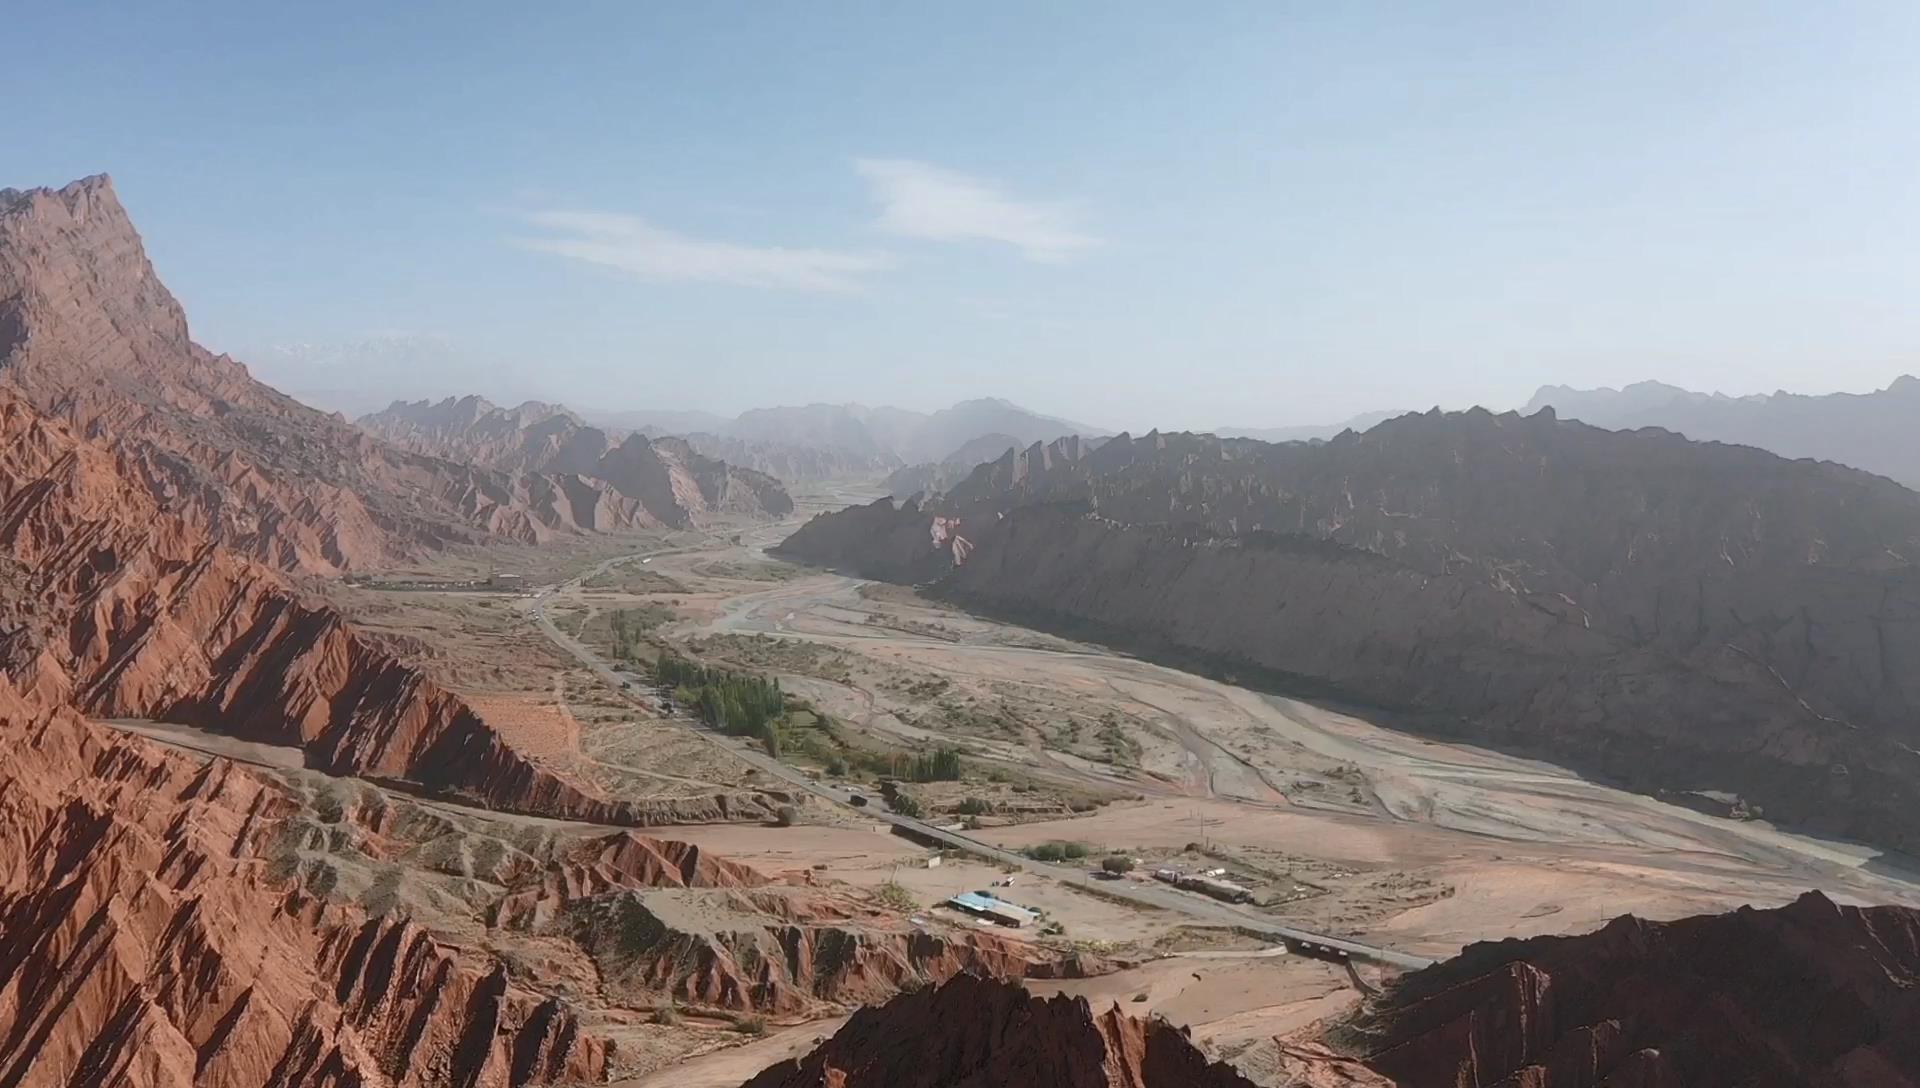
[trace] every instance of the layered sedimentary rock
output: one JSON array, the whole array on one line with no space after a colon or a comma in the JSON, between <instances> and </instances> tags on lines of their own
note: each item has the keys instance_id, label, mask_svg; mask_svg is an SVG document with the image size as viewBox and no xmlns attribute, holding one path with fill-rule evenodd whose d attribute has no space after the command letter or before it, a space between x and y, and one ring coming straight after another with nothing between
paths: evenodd
<instances>
[{"instance_id":1,"label":"layered sedimentary rock","mask_svg":"<svg viewBox=\"0 0 1920 1088\"><path fill-rule=\"evenodd\" d=\"M1770 816L1898 846L1920 842L1920 494L1861 472L1655 432L1615 433L1555 419L1475 412L1406 417L1320 445L1280 445L1188 435L1120 436L1095 449L1075 439L1030 448L983 467L930 507L881 503L814 520L782 546L794 556L900 581L929 582L954 599L1164 653L1199 658L1272 682L1382 705L1410 726L1534 751L1650 789L1721 789L1740 793Z\"/></svg>"},{"instance_id":2,"label":"layered sedimentary rock","mask_svg":"<svg viewBox=\"0 0 1920 1088\"><path fill-rule=\"evenodd\" d=\"M611 432L588 425L562 406L528 402L508 410L471 396L437 402L399 402L359 420L361 428L414 452L504 472L569 474L603 483L614 494L633 502L657 524L680 527L703 523L718 513L781 517L792 511L792 502L777 478L704 455L686 440Z\"/></svg>"},{"instance_id":3,"label":"layered sedimentary rock","mask_svg":"<svg viewBox=\"0 0 1920 1088\"><path fill-rule=\"evenodd\" d=\"M659 995L698 1006L783 1013L809 1012L885 1000L901 991L940 981L966 970L1005 979L1074 977L1106 971L1106 966L962 925L913 925L899 913L830 889L762 882L752 886L728 888L620 888L567 901L554 923L593 957L607 991L638 1004Z\"/></svg>"},{"instance_id":4,"label":"layered sedimentary rock","mask_svg":"<svg viewBox=\"0 0 1920 1088\"><path fill-rule=\"evenodd\" d=\"M609 998L638 1006L664 999L703 1007L780 1013L811 1012L886 998L969 970L999 978L1070 978L1107 969L1104 964L947 922L911 923L898 912L846 889L815 886L805 874L775 879L687 844L624 833L583 842L561 851L543 867L519 877L488 911L489 924L530 934L568 937L591 957Z\"/></svg>"},{"instance_id":5,"label":"layered sedimentary rock","mask_svg":"<svg viewBox=\"0 0 1920 1088\"><path fill-rule=\"evenodd\" d=\"M762 817L775 801L742 791L683 803L616 802L522 755L461 698L353 630L330 608L300 596L281 572L332 571L490 532L519 539L647 521L643 507L600 481L569 473L491 472L402 451L253 382L244 368L191 342L180 307L159 282L109 184L97 177L58 190L0 193L0 664L28 698L101 716L164 719L303 750L308 764L331 772L404 780L514 810L631 824Z\"/></svg>"},{"instance_id":6,"label":"layered sedimentary rock","mask_svg":"<svg viewBox=\"0 0 1920 1088\"><path fill-rule=\"evenodd\" d=\"M1458 957L1406 979L1347 1041L1364 1049L1364 1063L1404 1088L1451 1088L1459 1084L1570 1088L1604 1085L1655 1088L1729 1088L1757 1085L1893 1088L1920 1081L1920 912L1897 907L1847 908L1811 892L1789 906L1656 923L1624 916L1593 934L1474 945Z\"/></svg>"},{"instance_id":7,"label":"layered sedimentary rock","mask_svg":"<svg viewBox=\"0 0 1920 1088\"><path fill-rule=\"evenodd\" d=\"M138 738L107 732L67 711L37 708L0 679L0 1081L21 1087L130 1088L301 1086L499 1086L600 1080L608 1067L608 1044L584 1031L566 1003L523 990L497 963L461 955L403 920L368 918L345 906L320 902L268 874L265 857L293 803L277 787L223 760L200 765Z\"/></svg>"},{"instance_id":8,"label":"layered sedimentary rock","mask_svg":"<svg viewBox=\"0 0 1920 1088\"><path fill-rule=\"evenodd\" d=\"M162 285L109 181L100 175L54 190L0 190L0 381L43 412L110 447L135 481L176 517L237 552L280 569L320 573L379 565L448 543L499 536L530 543L561 534L653 523L640 505L583 476L489 471L399 449L253 381L244 366L193 343L182 308Z\"/></svg>"},{"instance_id":9,"label":"layered sedimentary rock","mask_svg":"<svg viewBox=\"0 0 1920 1088\"><path fill-rule=\"evenodd\" d=\"M355 632L336 612L299 596L280 574L207 538L203 527L174 515L138 480L139 466L123 447L86 440L0 385L0 662L22 691L45 705L69 705L96 716L164 719L303 750L309 765L334 773L406 780L513 810L616 823L684 822L674 803L616 802L523 756L461 698ZM719 795L694 815L762 819L778 799L745 793Z\"/></svg>"},{"instance_id":10,"label":"layered sedimentary rock","mask_svg":"<svg viewBox=\"0 0 1920 1088\"><path fill-rule=\"evenodd\" d=\"M404 900L427 912L431 923L463 931L483 924L489 945L515 961L556 964L556 984L606 1005L651 1010L663 1004L733 1012L822 1015L972 970L1000 977L1076 977L1111 969L1103 960L1021 943L962 922L924 915L913 920L856 888L816 884L810 870L768 875L690 844L627 831L583 836L578 831L517 829L435 810L363 787L343 790L336 784L318 806L289 825L284 870L321 895L372 887L360 874L390 871L395 863L418 866L409 892L388 891L376 901Z\"/></svg>"},{"instance_id":11,"label":"layered sedimentary rock","mask_svg":"<svg viewBox=\"0 0 1920 1088\"><path fill-rule=\"evenodd\" d=\"M1209 1061L1182 1031L1162 1021L1133 1019L1114 1007L1099 1013L1083 998L1038 998L1016 986L962 973L940 986L900 996L882 1006L858 1011L838 1033L808 1055L773 1066L747 1082L742 1088L1253 1088L1253 1083L1223 1064Z\"/></svg>"}]
</instances>

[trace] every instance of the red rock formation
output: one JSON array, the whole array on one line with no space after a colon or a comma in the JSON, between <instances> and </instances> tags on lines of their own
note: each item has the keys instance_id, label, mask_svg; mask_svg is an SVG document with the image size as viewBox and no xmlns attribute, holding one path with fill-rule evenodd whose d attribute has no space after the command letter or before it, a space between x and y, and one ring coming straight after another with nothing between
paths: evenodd
<instances>
[{"instance_id":1,"label":"red rock formation","mask_svg":"<svg viewBox=\"0 0 1920 1088\"><path fill-rule=\"evenodd\" d=\"M28 1088L134 1088L300 1086L500 1086L603 1079L608 1045L584 1032L566 1005L515 986L501 967L466 958L403 921L366 918L348 908L314 901L269 876L263 855L293 804L277 787L223 760L200 766L137 738L102 730L63 710L35 709L0 678L0 1083Z\"/></svg>"},{"instance_id":2,"label":"red rock formation","mask_svg":"<svg viewBox=\"0 0 1920 1088\"><path fill-rule=\"evenodd\" d=\"M897 997L882 1007L862 1009L828 1041L806 1056L774 1065L749 1081L742 1088L1253 1088L1253 1084L1224 1064L1211 1062L1179 1030L1163 1022L1134 1019L1115 1007L1097 1014L1084 998L1038 998L1015 985L960 974L940 986Z\"/></svg>"},{"instance_id":3,"label":"red rock formation","mask_svg":"<svg viewBox=\"0 0 1920 1088\"><path fill-rule=\"evenodd\" d=\"M1920 1077L1920 910L1843 907L1811 892L1786 907L1654 923L1626 916L1589 935L1476 945L1454 959L1408 978L1363 1025L1367 1065L1405 1088L1511 1085L1515 1088L1733 1088L1737 1086L1851 1086L1857 1088L1908 1088Z\"/></svg>"},{"instance_id":4,"label":"red rock formation","mask_svg":"<svg viewBox=\"0 0 1920 1088\"><path fill-rule=\"evenodd\" d=\"M739 888L766 884L766 878L746 865L713 855L690 843L652 839L631 833L619 833L579 844L531 881L519 885L492 907L488 920L490 925L529 930L548 929L557 915L575 903L615 889L653 887Z\"/></svg>"},{"instance_id":5,"label":"red rock formation","mask_svg":"<svg viewBox=\"0 0 1920 1088\"><path fill-rule=\"evenodd\" d=\"M964 926L923 919L920 925L847 890L773 881L748 867L714 857L686 843L657 841L628 833L585 842L515 886L489 910L489 922L506 928L568 937L594 958L607 991L625 1004L647 1005L662 998L714 1009L792 1013L887 999L901 991L971 971L998 978L1078 977L1105 969L1105 965Z\"/></svg>"},{"instance_id":6,"label":"red rock formation","mask_svg":"<svg viewBox=\"0 0 1920 1088\"><path fill-rule=\"evenodd\" d=\"M792 511L792 501L776 478L702 455L684 439L613 433L586 424L564 407L533 402L502 410L477 396L437 402L396 402L386 410L362 417L358 424L367 431L414 452L500 471L573 474L605 482L611 492L634 502L659 524L681 527L704 523L717 513L782 516Z\"/></svg>"},{"instance_id":7,"label":"red rock formation","mask_svg":"<svg viewBox=\"0 0 1920 1088\"><path fill-rule=\"evenodd\" d=\"M639 504L580 476L490 472L400 450L254 381L242 365L191 342L184 312L157 277L109 181L101 175L54 190L0 191L0 379L43 412L108 447L136 482L181 522L247 556L280 569L325 573L385 563L433 546L496 535L531 543L559 534L655 523Z\"/></svg>"},{"instance_id":8,"label":"red rock formation","mask_svg":"<svg viewBox=\"0 0 1920 1088\"><path fill-rule=\"evenodd\" d=\"M180 721L254 740L302 748L309 765L335 773L398 779L460 794L505 809L623 824L683 822L682 802L616 802L521 755L457 696L359 636L331 609L302 600L279 574L207 540L200 528L175 516L142 485L125 449L84 440L0 385L0 555L10 571L0 627L0 661L22 689L47 704L68 704L95 715ZM742 793L719 795L693 805L695 817L763 818L780 799Z\"/></svg>"}]
</instances>

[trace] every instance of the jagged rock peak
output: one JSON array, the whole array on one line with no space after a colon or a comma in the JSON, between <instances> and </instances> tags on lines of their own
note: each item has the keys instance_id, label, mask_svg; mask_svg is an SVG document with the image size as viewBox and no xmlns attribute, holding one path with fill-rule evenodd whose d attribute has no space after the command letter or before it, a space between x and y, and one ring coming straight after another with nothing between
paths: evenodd
<instances>
[{"instance_id":1,"label":"jagged rock peak","mask_svg":"<svg viewBox=\"0 0 1920 1088\"><path fill-rule=\"evenodd\" d=\"M962 973L938 987L902 995L883 1006L859 1010L839 1032L808 1055L773 1066L747 1082L742 1088L1073 1088L1255 1088L1227 1064L1211 1061L1179 1029L1164 1021L1135 1019L1114 1007L1097 1012L1084 997L1036 997L1019 986Z\"/></svg>"}]
</instances>

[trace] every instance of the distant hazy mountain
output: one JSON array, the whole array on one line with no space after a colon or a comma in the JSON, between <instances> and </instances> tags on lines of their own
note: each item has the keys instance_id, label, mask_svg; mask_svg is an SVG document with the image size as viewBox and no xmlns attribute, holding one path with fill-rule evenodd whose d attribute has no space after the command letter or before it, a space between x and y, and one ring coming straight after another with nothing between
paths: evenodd
<instances>
[{"instance_id":1,"label":"distant hazy mountain","mask_svg":"<svg viewBox=\"0 0 1920 1088\"><path fill-rule=\"evenodd\" d=\"M612 412L581 412L582 417L599 426L620 430L639 431L649 435L686 434L697 432L715 432L728 426L730 420L713 413L695 410L656 409L652 410L627 410Z\"/></svg>"},{"instance_id":2,"label":"distant hazy mountain","mask_svg":"<svg viewBox=\"0 0 1920 1088\"><path fill-rule=\"evenodd\" d=\"M869 477L891 471L899 465L899 459L888 453L863 453L832 446L790 442L758 441L701 431L691 431L680 435L700 454L769 474L789 483Z\"/></svg>"},{"instance_id":3,"label":"distant hazy mountain","mask_svg":"<svg viewBox=\"0 0 1920 1088\"><path fill-rule=\"evenodd\" d=\"M396 399L438 398L446 390L470 386L477 364L471 353L450 338L427 334L383 333L355 339L242 346L238 353L258 379L274 385L309 406L354 417L380 410ZM494 384L515 388L529 385L511 374L501 375L499 364L489 362L487 368L497 379Z\"/></svg>"},{"instance_id":4,"label":"distant hazy mountain","mask_svg":"<svg viewBox=\"0 0 1920 1088\"><path fill-rule=\"evenodd\" d=\"M896 408L822 404L748 411L718 433L752 441L834 448L869 456L889 455L908 465L940 461L970 441L986 435L1006 435L1020 447L1072 434L1094 434L1096 430L1083 424L1035 413L999 398L981 398L928 414Z\"/></svg>"},{"instance_id":5,"label":"distant hazy mountain","mask_svg":"<svg viewBox=\"0 0 1920 1088\"><path fill-rule=\"evenodd\" d=\"M1243 427L1217 427L1213 433L1222 438L1250 438L1268 442L1328 440L1349 429L1361 433L1382 422L1407 414L1407 410L1389 410L1364 413L1340 423L1271 428Z\"/></svg>"},{"instance_id":6,"label":"distant hazy mountain","mask_svg":"<svg viewBox=\"0 0 1920 1088\"><path fill-rule=\"evenodd\" d=\"M1796 395L1783 392L1737 397L1695 392L1656 382L1641 382L1619 389L1578 390L1557 386L1541 387L1525 409L1529 413L1550 405L1560 416L1611 429L1663 428L1700 441L1717 441L1758 447L1786 457L1834 461L1888 477L1911 487L1920 488L1920 379L1903 375L1883 390L1861 394Z\"/></svg>"},{"instance_id":7,"label":"distant hazy mountain","mask_svg":"<svg viewBox=\"0 0 1920 1088\"><path fill-rule=\"evenodd\" d=\"M1012 444L1023 447L1069 435L1091 436L1108 433L1077 422L1037 414L999 398L983 398L960 403L927 416L916 432L895 451L909 463L951 457L969 442L990 435L1014 439Z\"/></svg>"},{"instance_id":8,"label":"distant hazy mountain","mask_svg":"<svg viewBox=\"0 0 1920 1088\"><path fill-rule=\"evenodd\" d=\"M749 410L720 429L720 433L743 440L845 450L863 456L878 456L892 451L875 436L861 417L867 410L858 406L820 404Z\"/></svg>"},{"instance_id":9,"label":"distant hazy mountain","mask_svg":"<svg viewBox=\"0 0 1920 1088\"><path fill-rule=\"evenodd\" d=\"M587 412L582 417L601 426L635 430L650 435L682 435L703 453L771 473L789 481L884 473L908 466L937 465L969 443L988 436L1021 447L1073 434L1092 436L1103 432L1084 424L1035 413L1003 399L981 397L930 414L888 406L820 403L750 410L731 420L703 412L651 411ZM1006 446L997 446L984 460L998 455Z\"/></svg>"},{"instance_id":10,"label":"distant hazy mountain","mask_svg":"<svg viewBox=\"0 0 1920 1088\"><path fill-rule=\"evenodd\" d=\"M412 452L500 471L567 474L605 482L618 495L636 503L658 524L677 527L699 524L720 513L742 513L759 516L785 516L794 506L779 480L767 474L710 457L683 439L607 430L589 425L564 406L530 401L510 409L497 406L476 395L438 401L396 402L357 421L362 429Z\"/></svg>"},{"instance_id":11,"label":"distant hazy mountain","mask_svg":"<svg viewBox=\"0 0 1920 1088\"><path fill-rule=\"evenodd\" d=\"M980 464L998 459L1010 449L1024 448L1023 444L1010 435L995 433L974 438L938 462L925 462L904 467L891 474L884 483L888 492L896 498L906 498L920 493L944 491L953 484L965 478Z\"/></svg>"}]
</instances>

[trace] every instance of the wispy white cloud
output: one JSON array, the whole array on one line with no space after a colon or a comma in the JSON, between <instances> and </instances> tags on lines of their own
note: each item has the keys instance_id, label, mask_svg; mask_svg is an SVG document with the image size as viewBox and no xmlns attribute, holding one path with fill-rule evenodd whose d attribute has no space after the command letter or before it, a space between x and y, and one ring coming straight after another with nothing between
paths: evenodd
<instances>
[{"instance_id":1,"label":"wispy white cloud","mask_svg":"<svg viewBox=\"0 0 1920 1088\"><path fill-rule=\"evenodd\" d=\"M1081 231L1071 205L1018 200L1006 194L995 183L918 161L893 159L857 159L855 165L881 207L879 225L884 230L901 236L940 241L993 241L1015 246L1029 261L1060 263L1099 243L1097 239Z\"/></svg>"},{"instance_id":2,"label":"wispy white cloud","mask_svg":"<svg viewBox=\"0 0 1920 1088\"><path fill-rule=\"evenodd\" d=\"M525 217L529 223L550 233L544 237L515 239L520 246L619 269L656 282L690 281L843 293L860 289L863 277L891 266L893 260L885 253L757 246L696 238L658 227L638 217L616 213L554 210L533 213Z\"/></svg>"}]
</instances>

